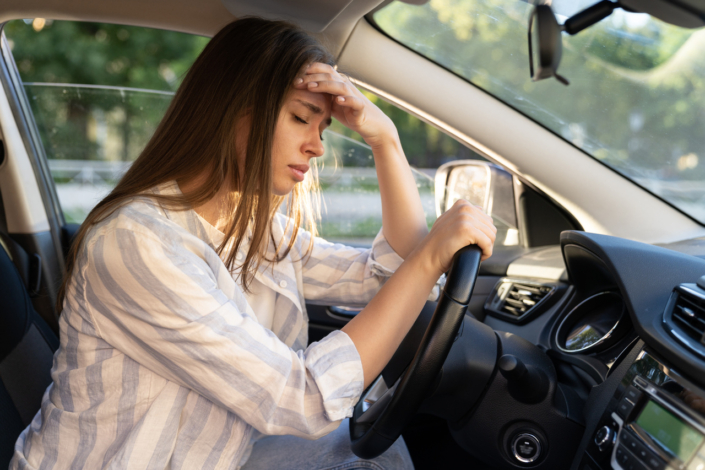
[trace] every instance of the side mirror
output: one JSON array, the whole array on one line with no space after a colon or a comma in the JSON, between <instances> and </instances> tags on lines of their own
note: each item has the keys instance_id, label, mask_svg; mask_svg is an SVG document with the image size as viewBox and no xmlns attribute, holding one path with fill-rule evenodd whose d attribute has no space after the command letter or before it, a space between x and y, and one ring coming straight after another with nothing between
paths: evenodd
<instances>
[{"instance_id":1,"label":"side mirror","mask_svg":"<svg viewBox=\"0 0 705 470\"><path fill-rule=\"evenodd\" d=\"M438 168L435 177L435 198L436 210L438 217L448 209L459 199L464 199L473 204L482 208L484 212L492 217L498 230L497 240L503 245L519 245L519 238L514 191L513 177L510 173L498 166L488 162L473 160L460 160L447 163Z\"/></svg>"}]
</instances>

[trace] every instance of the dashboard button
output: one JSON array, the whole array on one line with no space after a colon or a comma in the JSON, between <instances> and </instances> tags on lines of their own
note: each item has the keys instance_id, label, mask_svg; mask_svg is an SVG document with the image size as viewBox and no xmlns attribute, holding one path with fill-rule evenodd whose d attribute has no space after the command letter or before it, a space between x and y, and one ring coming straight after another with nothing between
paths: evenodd
<instances>
[{"instance_id":1,"label":"dashboard button","mask_svg":"<svg viewBox=\"0 0 705 470\"><path fill-rule=\"evenodd\" d=\"M654 455L650 452L648 452L648 456L642 460L648 469L653 470L665 470L667 464L659 458Z\"/></svg>"},{"instance_id":2,"label":"dashboard button","mask_svg":"<svg viewBox=\"0 0 705 470\"><path fill-rule=\"evenodd\" d=\"M514 438L511 445L511 449L516 460L522 463L530 463L535 461L539 458L541 451L541 444L537 437L529 433L521 433Z\"/></svg>"},{"instance_id":3,"label":"dashboard button","mask_svg":"<svg viewBox=\"0 0 705 470\"><path fill-rule=\"evenodd\" d=\"M626 463L622 466L624 470L647 470L645 466L637 459L633 455L629 455L629 456Z\"/></svg>"},{"instance_id":4,"label":"dashboard button","mask_svg":"<svg viewBox=\"0 0 705 470\"><path fill-rule=\"evenodd\" d=\"M645 466L620 443L616 451L615 457L618 463L623 470L648 470Z\"/></svg>"},{"instance_id":5,"label":"dashboard button","mask_svg":"<svg viewBox=\"0 0 705 470\"><path fill-rule=\"evenodd\" d=\"M641 460L647 459L649 452L645 446L638 440L638 438L629 432L623 431L620 436L620 440L629 451Z\"/></svg>"},{"instance_id":6,"label":"dashboard button","mask_svg":"<svg viewBox=\"0 0 705 470\"><path fill-rule=\"evenodd\" d=\"M619 438L621 443L628 449L633 452L634 452L638 445L637 441L636 441L635 437L625 430L623 430Z\"/></svg>"},{"instance_id":7,"label":"dashboard button","mask_svg":"<svg viewBox=\"0 0 705 470\"><path fill-rule=\"evenodd\" d=\"M637 385L643 389L647 388L648 384L648 383L646 380L639 376L635 376L633 383Z\"/></svg>"},{"instance_id":8,"label":"dashboard button","mask_svg":"<svg viewBox=\"0 0 705 470\"><path fill-rule=\"evenodd\" d=\"M616 461L621 465L619 466L624 466L627 462L629 458L628 452L621 443L617 448L616 450L615 457Z\"/></svg>"},{"instance_id":9,"label":"dashboard button","mask_svg":"<svg viewBox=\"0 0 705 470\"><path fill-rule=\"evenodd\" d=\"M617 414L621 416L622 418L627 419L629 415L634 407L634 403L633 403L626 398L623 398L619 403L616 410Z\"/></svg>"},{"instance_id":10,"label":"dashboard button","mask_svg":"<svg viewBox=\"0 0 705 470\"><path fill-rule=\"evenodd\" d=\"M653 454L652 452L647 449L644 445L640 443L638 451L634 453L640 461L645 464L646 468L660 470L665 468L665 464L661 463Z\"/></svg>"},{"instance_id":11,"label":"dashboard button","mask_svg":"<svg viewBox=\"0 0 705 470\"><path fill-rule=\"evenodd\" d=\"M638 401L641 397L643 393L640 390L633 386L629 386L626 391L624 397L628 399L633 403L637 403Z\"/></svg>"}]
</instances>

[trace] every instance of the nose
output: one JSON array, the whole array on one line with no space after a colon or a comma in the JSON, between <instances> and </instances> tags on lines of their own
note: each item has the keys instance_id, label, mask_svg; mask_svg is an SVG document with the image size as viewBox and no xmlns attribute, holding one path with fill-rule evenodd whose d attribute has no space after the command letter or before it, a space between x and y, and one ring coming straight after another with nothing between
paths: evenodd
<instances>
[{"instance_id":1,"label":"nose","mask_svg":"<svg viewBox=\"0 0 705 470\"><path fill-rule=\"evenodd\" d=\"M304 144L303 152L310 158L319 157L323 155L325 150L323 144L321 136L318 132L314 131L315 132L311 132Z\"/></svg>"}]
</instances>

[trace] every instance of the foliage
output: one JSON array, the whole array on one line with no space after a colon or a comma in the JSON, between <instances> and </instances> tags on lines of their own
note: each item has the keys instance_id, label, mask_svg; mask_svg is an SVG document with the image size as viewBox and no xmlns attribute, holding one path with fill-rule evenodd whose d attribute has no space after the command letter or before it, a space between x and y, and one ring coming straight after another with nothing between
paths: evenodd
<instances>
[{"instance_id":1,"label":"foliage","mask_svg":"<svg viewBox=\"0 0 705 470\"><path fill-rule=\"evenodd\" d=\"M169 91L176 90L182 77L208 41L208 38L175 32L120 25L64 21L48 21L39 29L35 21L10 21L3 30L11 43L12 52L24 82L70 83L127 87Z\"/></svg>"},{"instance_id":2,"label":"foliage","mask_svg":"<svg viewBox=\"0 0 705 470\"><path fill-rule=\"evenodd\" d=\"M128 90L93 89L89 87L66 86L62 87L44 85L77 84L164 91L171 93L178 87L183 76L207 42L208 38L174 32L119 25L35 19L9 22L4 29L29 99L49 159L102 160L134 160L153 133L171 99L170 95L141 93ZM113 146L106 146L109 133L121 135L112 137Z\"/></svg>"},{"instance_id":3,"label":"foliage","mask_svg":"<svg viewBox=\"0 0 705 470\"><path fill-rule=\"evenodd\" d=\"M533 2L498 0L431 0L421 7L395 1L373 15L377 25L394 38L492 94L598 159L705 223L705 52L705 30L688 30L664 23L647 15L630 13L618 9L608 18L574 36L563 34L563 55L559 72L571 81L567 87L554 80L531 81L528 68L527 25ZM556 10L574 7L579 1L555 0L550 4Z\"/></svg>"},{"instance_id":4,"label":"foliage","mask_svg":"<svg viewBox=\"0 0 705 470\"><path fill-rule=\"evenodd\" d=\"M705 31L695 32L662 23L645 15L628 14L619 9L609 18L575 36L563 35L564 52L560 70L572 83L566 87L553 80L532 82L529 76L526 31L531 4L518 1L494 0L432 0L424 6L415 6L396 2L375 13L374 20L393 37L492 93L599 159L632 176L642 176L655 172L665 177L701 179L705 176L705 73ZM700 162L696 168L678 169L678 158L691 153L698 155Z\"/></svg>"},{"instance_id":5,"label":"foliage","mask_svg":"<svg viewBox=\"0 0 705 470\"><path fill-rule=\"evenodd\" d=\"M118 25L61 21L48 21L39 29L34 20L8 22L5 28L19 71L24 82L100 85L167 91L175 91L185 73L207 42L207 38L167 31ZM132 161L153 131L165 108L160 102L154 109L140 106L134 101L144 101L145 96L132 93L130 100L117 104L111 92L87 101L78 97L73 89L61 90L55 93L29 85L27 89L50 158L105 159L95 141L84 137L92 132L90 110L100 109L108 113L108 118L122 122L125 128L119 159ZM388 114L396 124L407 156L412 165L424 168L434 168L447 161L458 158L482 158L438 130L370 93L365 94ZM336 121L332 127L333 131L361 142L360 137Z\"/></svg>"}]
</instances>

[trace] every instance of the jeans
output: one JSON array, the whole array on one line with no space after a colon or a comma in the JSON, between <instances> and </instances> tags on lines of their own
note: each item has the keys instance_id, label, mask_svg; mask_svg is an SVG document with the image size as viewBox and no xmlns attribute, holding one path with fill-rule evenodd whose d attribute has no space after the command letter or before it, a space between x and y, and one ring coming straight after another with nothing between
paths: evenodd
<instances>
[{"instance_id":1,"label":"jeans","mask_svg":"<svg viewBox=\"0 0 705 470\"><path fill-rule=\"evenodd\" d=\"M313 441L293 436L266 436L256 442L247 461L241 470L358 470L362 469L383 470L413 470L413 465L406 446L401 436L385 453L374 459L370 460L361 459L353 454L350 447L349 424L348 420L344 420L335 431L317 440Z\"/></svg>"}]
</instances>

